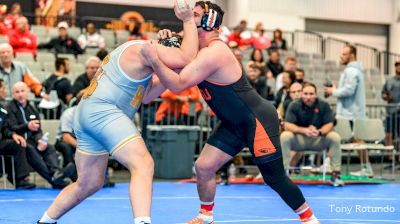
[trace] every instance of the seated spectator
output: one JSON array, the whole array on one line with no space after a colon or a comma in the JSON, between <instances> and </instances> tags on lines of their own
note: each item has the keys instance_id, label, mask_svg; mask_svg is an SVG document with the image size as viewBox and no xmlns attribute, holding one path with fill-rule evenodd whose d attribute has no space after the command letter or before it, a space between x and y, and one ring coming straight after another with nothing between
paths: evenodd
<instances>
[{"instance_id":1,"label":"seated spectator","mask_svg":"<svg viewBox=\"0 0 400 224\"><path fill-rule=\"evenodd\" d=\"M285 130L280 137L285 169L289 169L291 161L291 158L290 154L291 150L296 151L313 150L318 151L329 148L331 157L331 165L333 170L331 177L331 184L335 186L340 186L345 185L340 176L341 164L341 150L340 146L341 138L337 133L333 131L333 127L334 117L329 104L322 100L318 99L315 85L311 83L306 83L303 88L301 100L297 100L291 103L285 117Z\"/></svg>"},{"instance_id":2,"label":"seated spectator","mask_svg":"<svg viewBox=\"0 0 400 224\"><path fill-rule=\"evenodd\" d=\"M289 89L289 97L286 97L286 98L283 105L284 109L284 112L286 112L288 107L289 107L290 103L296 100L301 98L302 94L302 90L303 86L299 82L295 81L297 82L292 83ZM285 114L283 114L282 116L284 119L285 115Z\"/></svg>"},{"instance_id":3,"label":"seated spectator","mask_svg":"<svg viewBox=\"0 0 400 224\"><path fill-rule=\"evenodd\" d=\"M25 150L24 148L26 144L25 139L21 136L17 134L10 131L7 127L6 121L8 114L7 110L0 104L0 128L1 132L0 139L0 155L9 155L14 156L15 166L15 184L16 189L30 189L35 188L35 184L30 183L28 179L29 175L30 168L27 160ZM4 101L7 95L4 80L0 79L0 101ZM12 182L12 169L8 169L8 165L6 168L8 181Z\"/></svg>"},{"instance_id":4,"label":"seated spectator","mask_svg":"<svg viewBox=\"0 0 400 224\"><path fill-rule=\"evenodd\" d=\"M72 87L73 94L77 99L81 98L85 90L89 85L91 80L95 75L100 66L101 62L99 58L98 58L94 56L89 58L88 58L85 64L85 73L84 73L77 77Z\"/></svg>"},{"instance_id":5,"label":"seated spectator","mask_svg":"<svg viewBox=\"0 0 400 224\"><path fill-rule=\"evenodd\" d=\"M294 73L294 75L297 67L297 62L296 58L292 56L288 56L285 60L284 71L290 71ZM278 90L282 87L283 83L282 79L283 73L282 73L278 75L276 79L276 89L278 89Z\"/></svg>"},{"instance_id":6,"label":"seated spectator","mask_svg":"<svg viewBox=\"0 0 400 224\"><path fill-rule=\"evenodd\" d=\"M104 39L96 30L94 23L89 22L86 26L86 31L85 33L80 35L77 40L79 45L83 50L87 48L105 48L105 43Z\"/></svg>"},{"instance_id":7,"label":"seated spectator","mask_svg":"<svg viewBox=\"0 0 400 224\"><path fill-rule=\"evenodd\" d=\"M60 119L60 124L59 129L57 135L57 141L55 146L57 151L58 151L62 154L64 161L64 167L71 163L75 163L74 159L77 145L76 137L73 132L73 119L76 107L77 106L73 106L64 111ZM115 183L111 182L108 176L108 172L106 172L106 176L105 181L103 187L111 187L115 185ZM75 182L77 178L76 173L70 178Z\"/></svg>"},{"instance_id":8,"label":"seated spectator","mask_svg":"<svg viewBox=\"0 0 400 224\"><path fill-rule=\"evenodd\" d=\"M21 17L17 19L16 23L16 27L14 30L10 31L8 35L9 37L9 42L11 46L12 46L14 51L14 55L18 54L19 53L27 53L31 54L35 57L36 57L37 51L36 51L38 43L37 42L37 35L31 32L30 33L28 21L26 17Z\"/></svg>"},{"instance_id":9,"label":"seated spectator","mask_svg":"<svg viewBox=\"0 0 400 224\"><path fill-rule=\"evenodd\" d=\"M234 28L233 29L233 30L229 36L228 37L228 45L231 46L235 46L241 49L243 49L247 48L247 45L242 37L240 36L241 32L241 28L238 26Z\"/></svg>"},{"instance_id":10,"label":"seated spectator","mask_svg":"<svg viewBox=\"0 0 400 224\"><path fill-rule=\"evenodd\" d=\"M301 83L299 84L303 84L305 81L305 74L304 70L300 68L296 68L295 72L296 78L296 82Z\"/></svg>"},{"instance_id":11,"label":"seated spectator","mask_svg":"<svg viewBox=\"0 0 400 224\"><path fill-rule=\"evenodd\" d=\"M269 70L267 77L269 79L276 79L278 75L284 71L284 67L283 66L280 62L280 56L279 51L275 50L273 50L268 52L269 56L269 59L267 63L267 66Z\"/></svg>"},{"instance_id":12,"label":"seated spectator","mask_svg":"<svg viewBox=\"0 0 400 224\"><path fill-rule=\"evenodd\" d=\"M102 62L104 59L109 53L106 49L100 49L96 54L96 55Z\"/></svg>"},{"instance_id":13,"label":"seated spectator","mask_svg":"<svg viewBox=\"0 0 400 224\"><path fill-rule=\"evenodd\" d=\"M0 35L7 35L9 30L8 29L8 28L4 22L5 14L7 10L7 6L5 5L1 5L0 3Z\"/></svg>"},{"instance_id":14,"label":"seated spectator","mask_svg":"<svg viewBox=\"0 0 400 224\"><path fill-rule=\"evenodd\" d=\"M279 90L276 95L275 100L275 106L277 109L279 115L282 116L285 114L284 107L284 103L286 99L287 97L288 99L289 90L290 86L295 82L295 76L294 72L290 71L286 71L282 73L283 81L283 85Z\"/></svg>"},{"instance_id":15,"label":"seated spectator","mask_svg":"<svg viewBox=\"0 0 400 224\"><path fill-rule=\"evenodd\" d=\"M74 54L75 56L84 52L75 39L69 36L68 33L69 26L67 22L63 21L57 24L59 33L58 37L53 38L47 43L41 44L37 47L40 49L51 49L53 50L55 54Z\"/></svg>"},{"instance_id":16,"label":"seated spectator","mask_svg":"<svg viewBox=\"0 0 400 224\"><path fill-rule=\"evenodd\" d=\"M53 188L63 188L69 184L63 179L71 176L76 172L74 164L69 164L63 168L60 167L58 157L54 148L54 146L48 143L43 138L40 122L40 117L38 111L32 106L27 98L29 93L27 85L22 82L17 82L12 88L13 99L7 106L7 110L9 113L7 120L10 131L24 137L26 144L26 150L28 162L32 167L37 172L53 186Z\"/></svg>"},{"instance_id":17,"label":"seated spectator","mask_svg":"<svg viewBox=\"0 0 400 224\"><path fill-rule=\"evenodd\" d=\"M258 66L255 64L251 64L247 72L246 71L247 77L247 78L253 87L259 94L259 95L268 100L272 101L274 97L271 89L268 85L267 86L265 73L262 67Z\"/></svg>"},{"instance_id":18,"label":"seated spectator","mask_svg":"<svg viewBox=\"0 0 400 224\"><path fill-rule=\"evenodd\" d=\"M22 12L20 3L14 3L11 7L10 13L4 18L4 23L7 27L8 30L14 30L16 27L16 20L21 17L22 17Z\"/></svg>"},{"instance_id":19,"label":"seated spectator","mask_svg":"<svg viewBox=\"0 0 400 224\"><path fill-rule=\"evenodd\" d=\"M45 88L46 94L50 94L50 91L56 90L58 98L62 101L64 105L68 105L73 96L72 86L70 80L65 77L69 72L70 67L68 58L57 58L55 62L55 67L56 69L54 73L46 79L43 83L43 87ZM56 113L56 115L49 115L49 117L45 114L45 119L59 119L62 111L63 105L60 104Z\"/></svg>"},{"instance_id":20,"label":"seated spectator","mask_svg":"<svg viewBox=\"0 0 400 224\"><path fill-rule=\"evenodd\" d=\"M269 49L271 46L271 41L265 31L261 22L257 23L251 38L245 41L247 42L247 43L252 45L254 49L262 50Z\"/></svg>"},{"instance_id":21,"label":"seated spectator","mask_svg":"<svg viewBox=\"0 0 400 224\"><path fill-rule=\"evenodd\" d=\"M269 49L286 50L287 50L286 40L282 38L282 31L279 29L277 29L273 31L273 39L271 43L271 48Z\"/></svg>"},{"instance_id":22,"label":"seated spectator","mask_svg":"<svg viewBox=\"0 0 400 224\"><path fill-rule=\"evenodd\" d=\"M265 71L267 70L266 63L265 63L263 55L261 50L255 49L254 49L251 54L250 61L248 62L246 66L246 70L248 70L250 65L254 64L263 69L263 71Z\"/></svg>"},{"instance_id":23,"label":"seated spectator","mask_svg":"<svg viewBox=\"0 0 400 224\"><path fill-rule=\"evenodd\" d=\"M13 61L13 50L11 46L7 43L2 43L4 44L0 44L0 78L4 80L7 88L7 95L11 96L11 88L15 83L23 81L32 91L36 96L46 98L49 96L42 92L43 88L39 81L34 77L29 69L21 62Z\"/></svg>"},{"instance_id":24,"label":"seated spectator","mask_svg":"<svg viewBox=\"0 0 400 224\"><path fill-rule=\"evenodd\" d=\"M130 35L127 41L134 40L148 40L148 38L143 32L142 27L142 23L141 23L137 21L131 21L129 25L128 26L128 30L130 34Z\"/></svg>"},{"instance_id":25,"label":"seated spectator","mask_svg":"<svg viewBox=\"0 0 400 224\"><path fill-rule=\"evenodd\" d=\"M161 103L158 108L156 112L156 116L155 118L156 122L165 125L179 124L183 124L184 122L182 119L182 108L185 103L191 101L200 101L200 94L198 94L196 88L192 87L177 94L172 93L170 90L166 90L160 97L166 100Z\"/></svg>"}]
</instances>

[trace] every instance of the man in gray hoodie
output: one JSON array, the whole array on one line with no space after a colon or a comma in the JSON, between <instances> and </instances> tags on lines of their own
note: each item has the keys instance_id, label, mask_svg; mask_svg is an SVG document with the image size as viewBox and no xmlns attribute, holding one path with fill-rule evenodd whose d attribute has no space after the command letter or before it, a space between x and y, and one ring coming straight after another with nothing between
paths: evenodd
<instances>
[{"instance_id":1,"label":"man in gray hoodie","mask_svg":"<svg viewBox=\"0 0 400 224\"><path fill-rule=\"evenodd\" d=\"M346 67L340 77L338 86L334 85L331 87L325 87L325 94L329 96L331 95L337 98L336 116L339 118L343 118L353 120L359 118L366 118L366 107L365 90L363 68L361 64L357 59L357 51L355 47L351 45L346 45L342 50L340 58L341 63L346 66ZM369 159L367 150L360 150L359 154L362 166L361 171L355 172L351 172L352 175L361 176L373 176L372 168Z\"/></svg>"}]
</instances>

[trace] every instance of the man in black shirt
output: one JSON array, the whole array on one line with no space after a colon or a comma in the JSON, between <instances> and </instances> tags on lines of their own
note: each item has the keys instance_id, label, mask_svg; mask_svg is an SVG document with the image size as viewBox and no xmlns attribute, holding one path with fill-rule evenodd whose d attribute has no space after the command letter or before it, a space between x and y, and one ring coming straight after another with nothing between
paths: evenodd
<instances>
[{"instance_id":1,"label":"man in black shirt","mask_svg":"<svg viewBox=\"0 0 400 224\"><path fill-rule=\"evenodd\" d=\"M72 54L76 55L84 53L82 49L79 45L76 40L68 35L68 30L69 26L68 25L64 20L57 25L59 32L59 36L52 39L47 43L43 44L41 44L37 47L40 49L43 48L49 49L53 49L55 54Z\"/></svg>"},{"instance_id":2,"label":"man in black shirt","mask_svg":"<svg viewBox=\"0 0 400 224\"><path fill-rule=\"evenodd\" d=\"M72 90L71 82L64 76L69 73L69 69L70 67L68 58L57 58L55 62L55 65L56 69L54 73L43 82L43 85L47 94L49 94L54 89L57 93L58 98L66 105L68 104L73 97ZM59 119L61 115L62 107L60 106L57 111L56 117L54 118ZM46 112L45 115L46 119L49 119Z\"/></svg>"},{"instance_id":3,"label":"man in black shirt","mask_svg":"<svg viewBox=\"0 0 400 224\"><path fill-rule=\"evenodd\" d=\"M298 151L309 150L322 151L320 150L329 148L331 157L331 164L333 171L331 181L332 185L337 186L342 186L344 183L340 178L341 158L340 137L337 133L333 131L333 127L334 117L329 104L322 100L318 99L315 85L311 83L304 84L301 100L294 101L290 104L285 116L285 130L280 137L285 168L288 169L290 164L290 150Z\"/></svg>"},{"instance_id":4,"label":"man in black shirt","mask_svg":"<svg viewBox=\"0 0 400 224\"><path fill-rule=\"evenodd\" d=\"M0 138L0 155L10 155L14 156L15 166L15 184L17 189L30 189L35 188L35 184L30 183L27 178L29 175L29 171L30 169L28 164L24 147L26 146L26 142L24 138L14 132L9 131L7 127L6 119L8 115L8 111L0 103L0 127L1 131ZM7 94L5 85L4 81L0 78L0 101L4 101ZM9 169L6 169L8 174L8 178L11 183L12 181L12 175Z\"/></svg>"},{"instance_id":5,"label":"man in black shirt","mask_svg":"<svg viewBox=\"0 0 400 224\"><path fill-rule=\"evenodd\" d=\"M278 50L273 50L269 52L269 59L267 63L267 66L270 71L269 76L268 78L272 78L276 79L277 76L284 71L284 67L283 66L280 62L280 55Z\"/></svg>"},{"instance_id":6,"label":"man in black shirt","mask_svg":"<svg viewBox=\"0 0 400 224\"><path fill-rule=\"evenodd\" d=\"M90 82L90 81L94 76L96 72L100 66L101 60L97 57L93 56L93 57L88 58L85 64L86 71L78 77L77 78L74 83L72 87L73 94L77 99L81 98L83 94L85 89L89 86Z\"/></svg>"}]
</instances>

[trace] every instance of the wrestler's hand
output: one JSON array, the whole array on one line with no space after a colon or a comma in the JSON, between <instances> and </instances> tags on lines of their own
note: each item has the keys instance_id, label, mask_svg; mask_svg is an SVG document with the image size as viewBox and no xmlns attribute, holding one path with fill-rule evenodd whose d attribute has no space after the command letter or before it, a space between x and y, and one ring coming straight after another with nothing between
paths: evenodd
<instances>
[{"instance_id":1,"label":"wrestler's hand","mask_svg":"<svg viewBox=\"0 0 400 224\"><path fill-rule=\"evenodd\" d=\"M161 29L163 30L159 30L157 34L157 39L160 40L172 37L173 36L171 35L175 33L168 29Z\"/></svg>"},{"instance_id":2,"label":"wrestler's hand","mask_svg":"<svg viewBox=\"0 0 400 224\"><path fill-rule=\"evenodd\" d=\"M147 42L147 43L143 45L142 50L141 48L140 52L142 55L147 61L150 65L153 64L157 63L159 59L158 57L157 50L155 44L155 42Z\"/></svg>"},{"instance_id":3,"label":"wrestler's hand","mask_svg":"<svg viewBox=\"0 0 400 224\"><path fill-rule=\"evenodd\" d=\"M174 0L174 8L175 14L177 17L179 19L184 22L186 22L192 19L193 19L193 14L192 10L188 4L187 4L186 0ZM178 1L184 1L186 6L182 7L182 4L180 8L180 4L178 4Z\"/></svg>"}]
</instances>

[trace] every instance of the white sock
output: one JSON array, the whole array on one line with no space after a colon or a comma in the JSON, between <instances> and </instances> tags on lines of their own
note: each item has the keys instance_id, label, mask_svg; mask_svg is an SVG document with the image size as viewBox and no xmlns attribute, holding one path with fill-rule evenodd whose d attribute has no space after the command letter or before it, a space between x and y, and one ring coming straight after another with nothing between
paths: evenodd
<instances>
[{"instance_id":1,"label":"white sock","mask_svg":"<svg viewBox=\"0 0 400 224\"><path fill-rule=\"evenodd\" d=\"M46 211L42 217L39 222L46 223L56 223L57 221L57 219L53 219L48 216Z\"/></svg>"},{"instance_id":2,"label":"white sock","mask_svg":"<svg viewBox=\"0 0 400 224\"><path fill-rule=\"evenodd\" d=\"M137 217L134 219L134 223L137 224L151 223L151 221L150 217Z\"/></svg>"}]
</instances>

